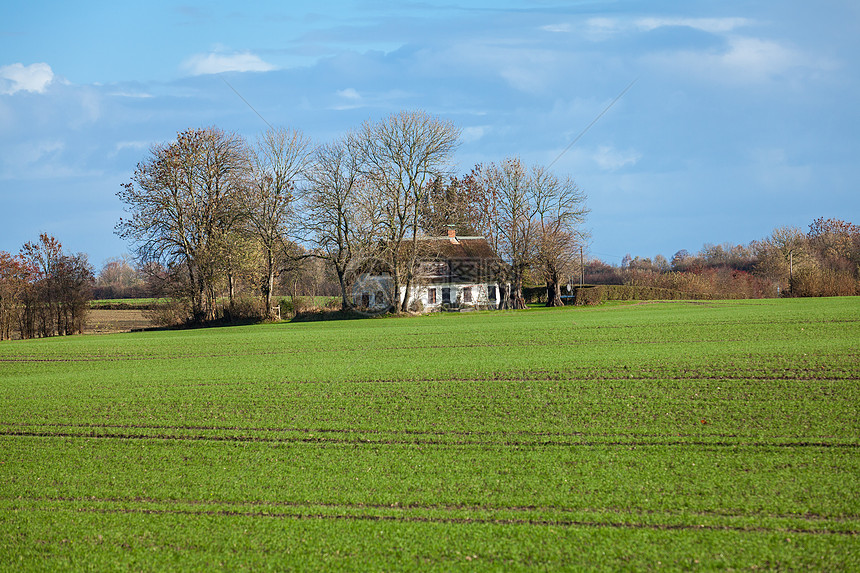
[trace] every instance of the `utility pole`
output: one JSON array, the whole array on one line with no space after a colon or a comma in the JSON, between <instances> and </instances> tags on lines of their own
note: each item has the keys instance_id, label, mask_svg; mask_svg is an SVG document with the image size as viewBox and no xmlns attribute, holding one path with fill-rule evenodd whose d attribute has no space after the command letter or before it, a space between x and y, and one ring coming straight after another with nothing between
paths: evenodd
<instances>
[{"instance_id":1,"label":"utility pole","mask_svg":"<svg viewBox=\"0 0 860 573\"><path fill-rule=\"evenodd\" d=\"M790 274L789 292L793 295L793 249L789 251Z\"/></svg>"},{"instance_id":2,"label":"utility pole","mask_svg":"<svg viewBox=\"0 0 860 573\"><path fill-rule=\"evenodd\" d=\"M581 272L580 281L580 288L582 288L584 284L584 265L583 248L581 244L580 246L580 268Z\"/></svg>"}]
</instances>

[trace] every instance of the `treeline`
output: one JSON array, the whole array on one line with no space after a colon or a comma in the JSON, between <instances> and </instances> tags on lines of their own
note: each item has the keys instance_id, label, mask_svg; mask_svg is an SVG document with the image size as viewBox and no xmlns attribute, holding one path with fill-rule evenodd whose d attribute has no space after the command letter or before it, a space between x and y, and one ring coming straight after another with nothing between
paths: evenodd
<instances>
[{"instance_id":1,"label":"treeline","mask_svg":"<svg viewBox=\"0 0 860 573\"><path fill-rule=\"evenodd\" d=\"M469 174L458 178L449 171L461 131L452 124L422 112L402 112L370 122L332 142L313 145L299 130L271 129L252 142L215 128L190 129L178 134L176 140L153 148L118 195L130 216L119 221L115 231L131 243L138 269L147 275L145 281L185 305L176 315L183 320L200 323L242 311L269 315L277 286L289 283L288 277L324 277L319 286L335 284L344 310L352 307L351 284L363 271L386 272L391 276L392 312L407 311L408 297L400 295L420 280L419 262L424 256L422 237L443 235L451 226L461 235L485 235L499 258L487 262L488 271L500 282L500 307L523 308L522 284L526 276L539 275L548 285L552 300L560 304L559 290L576 263L584 235L580 228L585 216L584 195L569 178L559 178L541 166L527 167L517 158L475 167ZM249 292L254 294L255 303L241 310Z\"/></svg>"},{"instance_id":2,"label":"treeline","mask_svg":"<svg viewBox=\"0 0 860 573\"><path fill-rule=\"evenodd\" d=\"M0 339L45 337L83 332L94 279L92 267L83 253L72 255L63 252L61 243L47 234L42 234L37 242L27 242L16 255L0 250Z\"/></svg>"},{"instance_id":3,"label":"treeline","mask_svg":"<svg viewBox=\"0 0 860 573\"><path fill-rule=\"evenodd\" d=\"M93 292L93 300L156 298L181 295L173 285L170 276L162 266L155 264L141 264L128 254L108 259L96 274ZM338 281L331 267L318 258L301 256L307 253L299 247L295 247L303 254L281 270L276 280L275 291L278 296L299 297L340 296ZM235 305L242 307L255 306L254 312L258 314L256 295L252 304L247 294L237 294ZM237 292L246 293L253 288L251 282L238 277L235 282Z\"/></svg>"},{"instance_id":4,"label":"treeline","mask_svg":"<svg viewBox=\"0 0 860 573\"><path fill-rule=\"evenodd\" d=\"M590 261L585 268L585 281L592 284L620 284L670 289L717 298L759 298L783 296L841 296L860 295L860 227L852 223L832 218L818 218L812 222L806 232L794 227L780 227L765 238L746 245L705 245L696 255L681 249L669 260L659 254L654 259L625 256L619 268L599 261Z\"/></svg>"}]
</instances>

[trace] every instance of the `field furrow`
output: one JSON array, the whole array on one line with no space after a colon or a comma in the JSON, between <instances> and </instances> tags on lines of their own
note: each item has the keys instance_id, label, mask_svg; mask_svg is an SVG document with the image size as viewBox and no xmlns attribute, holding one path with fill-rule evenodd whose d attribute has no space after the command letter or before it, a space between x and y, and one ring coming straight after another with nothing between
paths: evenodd
<instances>
[{"instance_id":1,"label":"field furrow","mask_svg":"<svg viewBox=\"0 0 860 573\"><path fill-rule=\"evenodd\" d=\"M857 298L657 304L320 323L287 324L35 340L0 344L0 569L40 568L42 562L64 569L184 568L289 568L323 560L332 570L360 562L371 568L482 569L648 568L658 560L680 567L857 570L860 566L860 305Z\"/></svg>"}]
</instances>

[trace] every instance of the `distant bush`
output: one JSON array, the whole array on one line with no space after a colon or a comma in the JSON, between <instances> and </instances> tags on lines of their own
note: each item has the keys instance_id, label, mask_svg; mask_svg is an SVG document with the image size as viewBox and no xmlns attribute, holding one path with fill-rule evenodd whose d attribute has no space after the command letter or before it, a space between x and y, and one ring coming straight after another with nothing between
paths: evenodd
<instances>
[{"instance_id":1,"label":"distant bush","mask_svg":"<svg viewBox=\"0 0 860 573\"><path fill-rule=\"evenodd\" d=\"M191 306L189 300L178 298L173 298L169 299L162 299L143 314L153 325L159 327L169 327L187 324L191 319Z\"/></svg>"},{"instance_id":2,"label":"distant bush","mask_svg":"<svg viewBox=\"0 0 860 573\"><path fill-rule=\"evenodd\" d=\"M815 268L807 268L796 271L790 282L792 295L804 297L815 296L851 296L860 294L860 282L852 271Z\"/></svg>"},{"instance_id":3,"label":"distant bush","mask_svg":"<svg viewBox=\"0 0 860 573\"><path fill-rule=\"evenodd\" d=\"M547 290L546 286L523 286L523 296L527 304L545 304L547 301Z\"/></svg>"},{"instance_id":4,"label":"distant bush","mask_svg":"<svg viewBox=\"0 0 860 573\"><path fill-rule=\"evenodd\" d=\"M295 296L291 298L294 313L298 314L309 311L315 307L314 298L309 296Z\"/></svg>"},{"instance_id":5,"label":"distant bush","mask_svg":"<svg viewBox=\"0 0 860 573\"><path fill-rule=\"evenodd\" d=\"M242 321L258 319L263 316L261 301L257 297L241 296L233 299L233 303L224 309L224 319L227 321Z\"/></svg>"},{"instance_id":6,"label":"distant bush","mask_svg":"<svg viewBox=\"0 0 860 573\"><path fill-rule=\"evenodd\" d=\"M294 296L289 298L285 297L280 299L279 303L282 319L289 319L301 314L316 310L322 306L328 308L329 300L323 300L321 305L317 304L315 297L307 296ZM339 303L336 308L340 309Z\"/></svg>"}]
</instances>

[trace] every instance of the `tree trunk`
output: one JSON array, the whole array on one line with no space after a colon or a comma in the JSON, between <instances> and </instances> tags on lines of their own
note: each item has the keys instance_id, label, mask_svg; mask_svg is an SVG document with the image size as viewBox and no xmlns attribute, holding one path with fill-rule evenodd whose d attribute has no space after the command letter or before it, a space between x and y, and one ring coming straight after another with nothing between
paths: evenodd
<instances>
[{"instance_id":1,"label":"tree trunk","mask_svg":"<svg viewBox=\"0 0 860 573\"><path fill-rule=\"evenodd\" d=\"M513 308L512 306L510 292L510 284L506 282L499 282L499 300L498 309L509 309Z\"/></svg>"},{"instance_id":2,"label":"tree trunk","mask_svg":"<svg viewBox=\"0 0 860 573\"><path fill-rule=\"evenodd\" d=\"M341 302L341 310L345 312L349 310L351 306L349 303L348 298L345 277L345 270L338 265L337 264L336 270L340 287L342 301Z\"/></svg>"},{"instance_id":3,"label":"tree trunk","mask_svg":"<svg viewBox=\"0 0 860 573\"><path fill-rule=\"evenodd\" d=\"M400 308L401 312L408 312L409 301L412 279L410 275L407 275L405 286L405 291L402 303Z\"/></svg>"},{"instance_id":4,"label":"tree trunk","mask_svg":"<svg viewBox=\"0 0 860 573\"><path fill-rule=\"evenodd\" d=\"M395 257L392 272L392 291L391 295L392 305L392 309L395 314L400 313L400 296L399 292L400 282L400 277L397 268L397 261Z\"/></svg>"},{"instance_id":5,"label":"tree trunk","mask_svg":"<svg viewBox=\"0 0 860 573\"><path fill-rule=\"evenodd\" d=\"M189 278L191 285L190 292L191 296L192 316L192 321L197 324L204 322L206 315L204 303L205 289L202 278L199 277L199 272L195 274L189 263Z\"/></svg>"},{"instance_id":6,"label":"tree trunk","mask_svg":"<svg viewBox=\"0 0 860 573\"><path fill-rule=\"evenodd\" d=\"M270 266L262 288L262 300L264 307L264 316L271 318L275 318L275 314L273 310L272 303L275 276L274 268Z\"/></svg>"},{"instance_id":7,"label":"tree trunk","mask_svg":"<svg viewBox=\"0 0 860 573\"><path fill-rule=\"evenodd\" d=\"M277 316L274 312L272 306L272 302L276 271L275 266L275 261L273 253L271 249L267 249L266 254L266 273L265 281L261 288L262 292L263 316L273 319Z\"/></svg>"},{"instance_id":8,"label":"tree trunk","mask_svg":"<svg viewBox=\"0 0 860 573\"><path fill-rule=\"evenodd\" d=\"M228 275L228 288L229 304L231 308L234 306L235 288L235 276L231 271Z\"/></svg>"},{"instance_id":9,"label":"tree trunk","mask_svg":"<svg viewBox=\"0 0 860 573\"><path fill-rule=\"evenodd\" d=\"M547 279L547 307L557 307L564 306L564 303L561 298L561 285L557 279L553 280Z\"/></svg>"},{"instance_id":10,"label":"tree trunk","mask_svg":"<svg viewBox=\"0 0 860 573\"><path fill-rule=\"evenodd\" d=\"M522 291L522 280L521 276L517 276L514 281L511 288L512 289L511 296L511 308L516 309L523 309L527 308Z\"/></svg>"},{"instance_id":11,"label":"tree trunk","mask_svg":"<svg viewBox=\"0 0 860 573\"><path fill-rule=\"evenodd\" d=\"M205 288L206 298L206 317L207 321L214 321L217 316L217 298L214 287L214 283L210 280Z\"/></svg>"}]
</instances>

